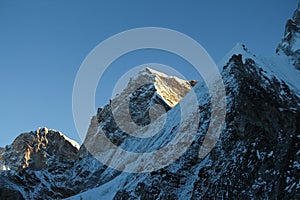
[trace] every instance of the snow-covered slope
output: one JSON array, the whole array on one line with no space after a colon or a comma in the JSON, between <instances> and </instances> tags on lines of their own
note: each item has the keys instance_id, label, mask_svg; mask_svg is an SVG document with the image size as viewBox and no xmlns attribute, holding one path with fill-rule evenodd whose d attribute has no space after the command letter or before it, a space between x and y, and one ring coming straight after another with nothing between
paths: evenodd
<instances>
[{"instance_id":1,"label":"snow-covered slope","mask_svg":"<svg viewBox=\"0 0 300 200\"><path fill-rule=\"evenodd\" d=\"M233 55L242 55L243 63L247 57L255 61L257 67L261 68L265 71L265 75L270 78L275 77L278 79L283 81L289 85L293 91L297 93L300 97L300 70L296 69L292 62L290 57L284 54L280 54L272 56L273 57L258 56L253 53L243 44L238 43L234 46L218 64L219 70L222 70L223 66L225 66L229 60ZM293 49L300 49L300 45L297 46L293 44Z\"/></svg>"},{"instance_id":2,"label":"snow-covered slope","mask_svg":"<svg viewBox=\"0 0 300 200\"><path fill-rule=\"evenodd\" d=\"M291 199L300 197L299 162L300 129L296 122L300 120L299 110L300 102L298 97L300 93L299 87L300 77L299 72L295 67L293 61L295 57L280 54L270 58L255 55L242 44L237 44L224 58L218 65L223 77L227 93L227 109L226 126L216 146L208 156L200 160L198 156L200 146L209 123L209 97L202 82L194 87L200 103L201 113L199 117L200 124L197 135L192 145L185 154L172 164L162 169L153 172L136 175L123 173L105 184L95 189L75 196L79 199L95 199L103 197L110 199L197 199L216 198L222 199L235 198L287 198ZM135 152L137 146L125 137L120 141L120 146ZM180 108L176 106L168 112L172 119L179 115L175 112ZM164 136L156 139L157 143L168 141ZM143 142L144 147L152 149L154 144ZM299 47L294 41L292 49L296 51ZM112 196L101 196L108 193ZM103 121L98 125L103 127ZM170 131L163 131L168 135Z\"/></svg>"},{"instance_id":3,"label":"snow-covered slope","mask_svg":"<svg viewBox=\"0 0 300 200\"><path fill-rule=\"evenodd\" d=\"M0 149L0 199L59 199L63 198L76 199L226 199L300 199L300 125L299 73L297 66L299 47L297 41L299 18L299 7L292 20L288 22L285 36L275 56L271 58L253 55L243 44L236 45L218 65L221 72L226 92L226 97L219 95L220 99L226 98L226 117L224 126L216 144L212 141L214 148L204 157L199 156L210 124L219 121L218 117L212 121L211 98L204 83L200 82L192 88L190 82L166 75L148 68L140 72L138 76L133 78L123 92L102 108L93 117L84 143L78 151L77 144L54 130L42 129L18 136L12 145ZM153 158L139 157L135 153L149 153L169 146L173 151L166 151ZM197 112L193 112L191 100L193 91L197 98ZM164 167L149 171L149 162L154 163L151 167L160 165ZM184 152L177 157L171 156L174 151ZM173 145L176 138L182 139L180 145ZM128 155L117 149L123 149L134 154ZM105 162L99 162L99 155L103 156ZM104 134L111 143L104 143ZM144 173L128 173L132 171Z\"/></svg>"},{"instance_id":4,"label":"snow-covered slope","mask_svg":"<svg viewBox=\"0 0 300 200\"><path fill-rule=\"evenodd\" d=\"M265 71L266 70L270 75L277 77L278 79L283 81L287 83L294 92L299 96L300 96L300 70L297 70L294 65L290 62L288 57L284 55L277 55L279 56L268 57L270 58L262 57L260 58L261 62L261 65ZM296 48L300 49L300 45Z\"/></svg>"},{"instance_id":5,"label":"snow-covered slope","mask_svg":"<svg viewBox=\"0 0 300 200\"><path fill-rule=\"evenodd\" d=\"M97 198L102 200L106 200L113 199L117 192L121 190L122 190L123 187L128 177L127 175L121 174L114 179L108 182L97 188L92 189L66 199L71 200L76 200L91 199L95 199Z\"/></svg>"},{"instance_id":6,"label":"snow-covered slope","mask_svg":"<svg viewBox=\"0 0 300 200\"><path fill-rule=\"evenodd\" d=\"M299 100L295 94L284 81L278 78L280 76L276 72L269 70L272 66L266 67L264 62L250 53L243 46L238 45L222 68L222 74L227 93L227 110L226 125L216 146L206 158L200 159L198 153L210 121L209 102L209 96L205 91L202 84L198 84L194 88L200 103L201 112L199 118L200 123L198 129L198 133L193 142L184 155L170 165L152 172L140 174L122 173L106 183L99 187L73 197L75 199L96 199L100 198L109 199L209 199L214 198L221 199L244 198L298 198L300 189L298 165L299 161L300 129L296 124L299 119ZM141 146L124 137L119 146L136 152ZM148 149L157 148L157 144L171 141L166 137L162 136L155 139L155 143L141 142L139 143ZM179 105L167 112L173 119L178 115ZM165 129L163 135L170 135L170 129ZM168 127L174 127L179 123L175 121ZM108 123L103 121L98 124L103 127L103 123ZM103 116L102 119L108 119Z\"/></svg>"}]
</instances>

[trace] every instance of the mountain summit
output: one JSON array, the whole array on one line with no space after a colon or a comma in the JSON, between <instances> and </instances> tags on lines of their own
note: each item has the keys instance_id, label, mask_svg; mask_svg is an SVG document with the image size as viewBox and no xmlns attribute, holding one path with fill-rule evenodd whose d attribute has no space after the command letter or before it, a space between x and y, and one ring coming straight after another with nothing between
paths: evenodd
<instances>
[{"instance_id":1,"label":"mountain summit","mask_svg":"<svg viewBox=\"0 0 300 200\"><path fill-rule=\"evenodd\" d=\"M157 117L162 114L174 107L190 90L192 86L190 82L181 79L174 76L168 76L165 74L157 71L148 67L139 72L137 76L131 78L127 86L121 93L111 100L112 111L116 118L115 107L118 113L121 113L120 120L127 119L130 113L130 115L134 123L139 125L146 124L150 123L150 119L147 120L151 108L157 109L152 112ZM163 109L161 110L157 107L152 107L156 105L160 105ZM132 126L134 126L134 124L127 122ZM129 113L127 111L128 109L129 104ZM124 116L125 113L128 116Z\"/></svg>"}]
</instances>

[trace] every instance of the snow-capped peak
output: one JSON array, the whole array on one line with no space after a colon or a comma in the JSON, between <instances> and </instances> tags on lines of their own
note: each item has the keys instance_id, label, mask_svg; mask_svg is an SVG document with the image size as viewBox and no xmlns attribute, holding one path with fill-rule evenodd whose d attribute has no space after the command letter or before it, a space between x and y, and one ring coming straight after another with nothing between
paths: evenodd
<instances>
[{"instance_id":1,"label":"snow-capped peak","mask_svg":"<svg viewBox=\"0 0 300 200\"><path fill-rule=\"evenodd\" d=\"M67 141L74 147L79 150L80 149L80 145L76 141L71 139L65 135L61 132L54 129L49 129L49 130L54 132L58 132L60 135L61 136Z\"/></svg>"},{"instance_id":2,"label":"snow-capped peak","mask_svg":"<svg viewBox=\"0 0 300 200\"><path fill-rule=\"evenodd\" d=\"M174 76L167 76L167 75L149 68L146 69L148 70L155 75L155 82L154 84L157 91L157 93L170 107L174 107L189 91L191 88L190 82L186 81Z\"/></svg>"},{"instance_id":3,"label":"snow-capped peak","mask_svg":"<svg viewBox=\"0 0 300 200\"><path fill-rule=\"evenodd\" d=\"M237 43L221 60L217 65L220 71L222 71L222 69L227 63L233 55L240 55L238 54L245 55L241 58L243 58L243 61L245 61L245 58L250 58L255 57L255 55L251 53L245 45L241 43Z\"/></svg>"},{"instance_id":4,"label":"snow-capped peak","mask_svg":"<svg viewBox=\"0 0 300 200\"><path fill-rule=\"evenodd\" d=\"M130 79L128 84L122 92L110 101L110 104L99 110L97 116L99 121L106 117L102 116L111 111L114 119L121 129L127 133L133 133L140 129L140 127L148 127L149 124L157 119L181 101L191 89L192 85L190 82L173 76L169 76L165 74L149 68L145 68L138 73L138 75ZM139 137L144 137L139 131ZM149 137L149 135L145 135L145 137Z\"/></svg>"},{"instance_id":5,"label":"snow-capped peak","mask_svg":"<svg viewBox=\"0 0 300 200\"><path fill-rule=\"evenodd\" d=\"M141 73L148 73L155 76L166 77L167 77L167 75L161 72L155 70L149 67L146 67L145 69L140 72Z\"/></svg>"},{"instance_id":6,"label":"snow-capped peak","mask_svg":"<svg viewBox=\"0 0 300 200\"><path fill-rule=\"evenodd\" d=\"M125 97L123 96L128 96L136 90L146 85L153 85L156 91L156 95L164 101L169 107L173 107L188 93L192 86L189 81L184 80L174 76L169 76L163 73L147 67L140 71L137 76L132 78L129 82L127 87L123 91L119 97L115 97L121 99Z\"/></svg>"},{"instance_id":7,"label":"snow-capped peak","mask_svg":"<svg viewBox=\"0 0 300 200\"><path fill-rule=\"evenodd\" d=\"M233 55L241 55L243 63L245 63L246 59L251 59L256 62L256 66L264 70L266 75L270 78L275 77L278 79L283 81L288 84L293 91L300 97L300 84L299 86L300 78L300 71L296 69L291 60L293 61L291 57L285 54L277 54L268 57L254 54L243 44L237 43L223 58L218 64L219 71L222 71L222 68L227 65L227 64Z\"/></svg>"}]
</instances>

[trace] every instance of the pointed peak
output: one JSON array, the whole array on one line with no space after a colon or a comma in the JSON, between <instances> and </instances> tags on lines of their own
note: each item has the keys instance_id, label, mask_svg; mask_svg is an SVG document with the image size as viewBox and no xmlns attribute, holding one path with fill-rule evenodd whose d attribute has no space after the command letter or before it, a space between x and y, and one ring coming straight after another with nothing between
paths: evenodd
<instances>
[{"instance_id":1,"label":"pointed peak","mask_svg":"<svg viewBox=\"0 0 300 200\"><path fill-rule=\"evenodd\" d=\"M54 129L49 129L45 127L46 128L42 128L44 129L46 134L49 132L51 131L52 132L59 134L60 136L74 147L79 150L80 149L80 145L76 141L71 139L61 132ZM46 132L47 129L47 133Z\"/></svg>"},{"instance_id":2,"label":"pointed peak","mask_svg":"<svg viewBox=\"0 0 300 200\"><path fill-rule=\"evenodd\" d=\"M22 134L17 137L14 142L21 142L17 140L24 140L24 135L26 138L28 134L39 138L43 137L47 137L48 134L55 134L60 136L66 141L71 144L71 145L77 149L81 148L80 147L80 146L76 141L69 138L64 134L61 132L54 129L50 129L46 127L39 127L36 131L32 131L25 133Z\"/></svg>"},{"instance_id":3,"label":"pointed peak","mask_svg":"<svg viewBox=\"0 0 300 200\"><path fill-rule=\"evenodd\" d=\"M148 67L146 67L140 71L139 72L137 76L131 78L133 79L130 80L139 81L144 81L145 77L149 77L149 80L148 78L147 83L155 83L159 80L162 79L166 80L167 79L177 80L176 81L182 84L188 82L187 80L177 77L179 76L169 75L163 72L158 71L155 69ZM172 73L171 70L170 73Z\"/></svg>"},{"instance_id":4,"label":"pointed peak","mask_svg":"<svg viewBox=\"0 0 300 200\"><path fill-rule=\"evenodd\" d=\"M300 10L300 2L298 2L298 10Z\"/></svg>"},{"instance_id":5,"label":"pointed peak","mask_svg":"<svg viewBox=\"0 0 300 200\"><path fill-rule=\"evenodd\" d=\"M149 67L146 67L146 68L140 71L139 74L139 75L141 74L143 75L148 74L152 76L154 76L167 77L169 76L163 73L153 69Z\"/></svg>"},{"instance_id":6,"label":"pointed peak","mask_svg":"<svg viewBox=\"0 0 300 200\"><path fill-rule=\"evenodd\" d=\"M237 54L241 54L245 53L245 52L250 54L251 53L248 48L247 48L245 44L241 43L237 43L232 49L232 51L231 49L232 53Z\"/></svg>"},{"instance_id":7,"label":"pointed peak","mask_svg":"<svg viewBox=\"0 0 300 200\"><path fill-rule=\"evenodd\" d=\"M152 73L158 72L157 71L149 67L147 67L146 66L145 71Z\"/></svg>"},{"instance_id":8,"label":"pointed peak","mask_svg":"<svg viewBox=\"0 0 300 200\"><path fill-rule=\"evenodd\" d=\"M242 55L243 59L247 57L247 58L251 58L256 56L250 51L249 50L245 45L241 43L237 43L221 60L217 65L220 70L227 64L234 54L235 55Z\"/></svg>"},{"instance_id":9,"label":"pointed peak","mask_svg":"<svg viewBox=\"0 0 300 200\"><path fill-rule=\"evenodd\" d=\"M137 76L131 77L126 87L117 95L111 100L116 101L120 101L117 99L124 98L129 95L134 91L143 87L152 88L155 90L157 95L159 95L162 100L171 107L173 107L188 93L192 86L190 82L182 79L175 76L170 76L158 71L153 69L149 67L145 67L145 68L138 72Z\"/></svg>"}]
</instances>

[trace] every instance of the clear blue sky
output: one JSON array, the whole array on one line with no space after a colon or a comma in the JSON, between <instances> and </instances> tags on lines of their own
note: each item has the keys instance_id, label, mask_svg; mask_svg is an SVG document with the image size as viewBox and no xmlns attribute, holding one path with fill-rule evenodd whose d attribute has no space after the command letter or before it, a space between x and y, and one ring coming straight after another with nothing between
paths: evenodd
<instances>
[{"instance_id":1,"label":"clear blue sky","mask_svg":"<svg viewBox=\"0 0 300 200\"><path fill-rule=\"evenodd\" d=\"M78 141L72 115L72 92L73 84L77 71L87 54L99 43L109 37L119 32L138 27L153 26L169 28L185 33L203 45L217 63L238 41L244 43L249 49L257 54L272 55L283 34L286 20L291 17L297 5L297 1L293 0L246 0L228 0L224 1L216 0L182 1L90 1L67 0L31 1L0 0L0 119L0 147L11 143L15 137L21 133L36 129L44 126L59 130ZM115 65L125 65L129 68L146 62L156 62L166 64L171 66L176 65L178 70L190 79L195 78L193 74L180 65L184 63L170 55L154 51L144 52L129 55L127 59L120 59ZM103 105L108 99L109 88L104 88L113 84L113 77L108 77L101 80L96 99L97 105ZM117 77L121 75L123 71L112 68L111 72Z\"/></svg>"}]
</instances>

